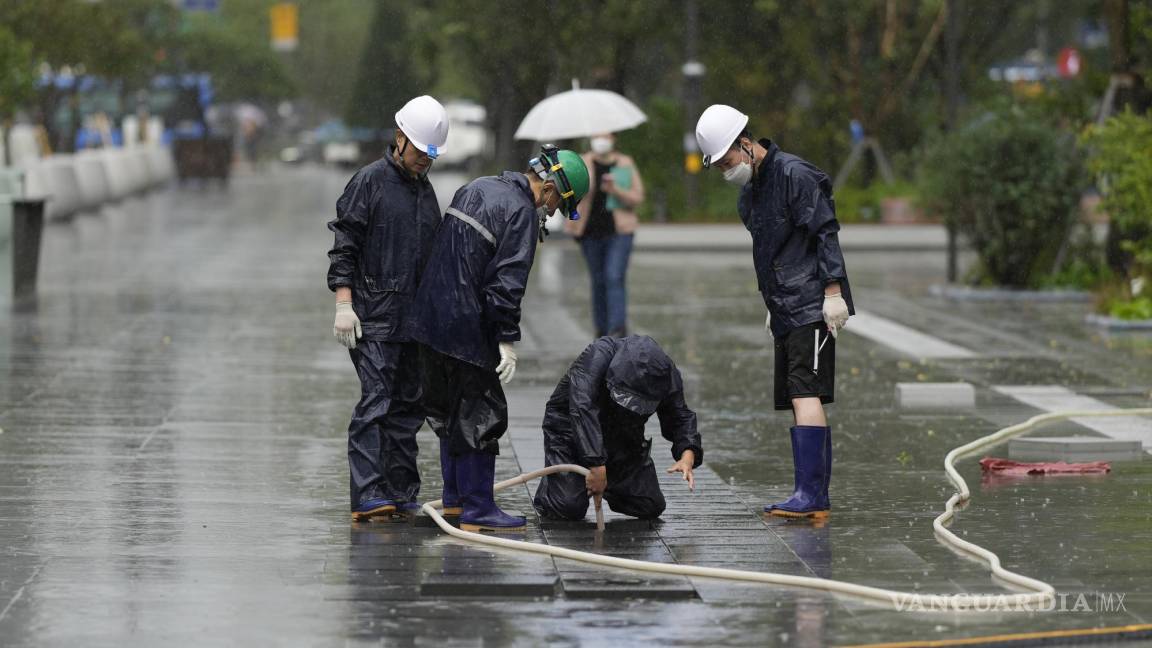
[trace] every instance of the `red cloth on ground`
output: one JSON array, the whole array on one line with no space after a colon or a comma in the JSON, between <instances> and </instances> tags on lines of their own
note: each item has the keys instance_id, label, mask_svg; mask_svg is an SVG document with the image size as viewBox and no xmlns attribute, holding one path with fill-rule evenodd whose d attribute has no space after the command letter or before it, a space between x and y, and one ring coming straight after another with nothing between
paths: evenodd
<instances>
[{"instance_id":1,"label":"red cloth on ground","mask_svg":"<svg viewBox=\"0 0 1152 648\"><path fill-rule=\"evenodd\" d=\"M1069 463L1063 462L1048 462L1028 463L992 457L987 457L979 461L983 472L993 472L1008 475L1076 474L1100 474L1110 472L1110 464L1106 462Z\"/></svg>"}]
</instances>

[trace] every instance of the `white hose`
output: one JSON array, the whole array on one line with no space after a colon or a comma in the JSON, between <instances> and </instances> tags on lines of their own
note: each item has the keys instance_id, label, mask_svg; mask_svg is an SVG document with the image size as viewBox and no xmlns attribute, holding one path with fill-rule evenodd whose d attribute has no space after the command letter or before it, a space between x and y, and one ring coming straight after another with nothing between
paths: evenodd
<instances>
[{"instance_id":1,"label":"white hose","mask_svg":"<svg viewBox=\"0 0 1152 648\"><path fill-rule=\"evenodd\" d=\"M954 467L956 461L1041 425L1055 421L1084 417L1152 415L1152 407L1125 410L1067 411L1039 415L954 449L947 454L944 461L945 474L958 491L947 500L944 511L933 521L937 540L985 563L997 578L1025 589L1028 593L972 594L947 595L897 591L822 578L733 569L659 563L615 557L465 531L450 525L437 510L443 503L439 500L425 503L422 508L443 531L456 538L507 549L543 554L594 564L638 571L754 582L819 590L892 604L917 596L925 610L1038 610L1054 605L1056 591L1050 584L1004 569L995 553L956 536L945 525L953 519L957 506L970 499L969 487ZM493 485L496 492L552 473L569 472L588 475L587 469L573 464L560 464L517 476Z\"/></svg>"}]
</instances>

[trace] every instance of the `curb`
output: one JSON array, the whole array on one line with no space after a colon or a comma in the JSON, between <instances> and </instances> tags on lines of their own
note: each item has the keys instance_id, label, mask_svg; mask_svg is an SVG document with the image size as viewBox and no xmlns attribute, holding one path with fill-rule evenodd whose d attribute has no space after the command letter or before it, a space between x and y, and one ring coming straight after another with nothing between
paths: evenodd
<instances>
[{"instance_id":1,"label":"curb","mask_svg":"<svg viewBox=\"0 0 1152 648\"><path fill-rule=\"evenodd\" d=\"M1068 290L1019 290L1000 288L976 288L961 286L933 284L929 289L929 293L934 296L956 301L979 302L1007 301L1012 302L1090 302L1093 298L1092 293L1086 291Z\"/></svg>"},{"instance_id":2,"label":"curb","mask_svg":"<svg viewBox=\"0 0 1152 648\"><path fill-rule=\"evenodd\" d=\"M1123 331L1152 331L1152 320L1125 320L1108 316L1093 314L1089 314L1085 319L1086 323L1110 330Z\"/></svg>"}]
</instances>

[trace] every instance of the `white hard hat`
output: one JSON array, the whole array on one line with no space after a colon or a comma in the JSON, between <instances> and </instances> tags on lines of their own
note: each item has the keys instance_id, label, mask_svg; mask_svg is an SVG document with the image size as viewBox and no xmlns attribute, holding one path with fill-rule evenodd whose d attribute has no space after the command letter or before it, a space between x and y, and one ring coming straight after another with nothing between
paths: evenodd
<instances>
[{"instance_id":1,"label":"white hard hat","mask_svg":"<svg viewBox=\"0 0 1152 648\"><path fill-rule=\"evenodd\" d=\"M425 95L410 99L395 115L395 123L413 145L433 159L443 152L449 129L449 120L447 112L442 104L430 96Z\"/></svg>"},{"instance_id":2,"label":"white hard hat","mask_svg":"<svg viewBox=\"0 0 1152 648\"><path fill-rule=\"evenodd\" d=\"M696 137L699 148L702 153L704 166L707 167L724 155L746 126L749 120L748 116L733 107L721 104L715 104L708 107L702 114L698 120L696 128Z\"/></svg>"}]
</instances>

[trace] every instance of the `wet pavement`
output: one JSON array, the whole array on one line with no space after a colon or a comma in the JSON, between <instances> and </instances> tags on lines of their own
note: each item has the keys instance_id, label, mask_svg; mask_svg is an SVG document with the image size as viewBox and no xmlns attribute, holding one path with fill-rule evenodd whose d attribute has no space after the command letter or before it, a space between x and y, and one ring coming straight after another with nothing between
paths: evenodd
<instances>
[{"instance_id":1,"label":"wet pavement","mask_svg":"<svg viewBox=\"0 0 1152 648\"><path fill-rule=\"evenodd\" d=\"M0 311L0 645L380 645L633 645L828 645L1152 623L1152 462L1120 462L1104 477L982 479L974 459L960 465L974 498L955 524L960 536L998 551L1006 567L1052 583L1065 598L1064 612L967 614L908 612L805 590L629 572L463 544L422 523L349 524L344 433L359 387L347 355L330 337L332 297L323 285L332 206L346 177L312 169L280 169L263 176L238 177L228 193L192 188L156 193L46 231L38 300ZM833 517L824 527L760 519L756 510L790 491L789 416L771 411L771 353L749 258L744 252L637 251L630 273L632 325L659 340L685 371L690 405L699 415L707 459L696 494L667 479L668 510L659 523L640 522L613 515L599 543L588 523L541 525L532 514L526 539L630 558L819 576L924 593L1000 592L985 570L935 541L930 524L951 492L941 470L947 450L1038 412L993 388L1004 385L1059 385L1115 406L1148 406L1152 383L1152 339L1146 334L1105 334L1082 324L1088 304L964 303L930 296L929 287L943 279L943 257L931 252L847 252L859 306L874 314L974 352L971 358L921 360L894 340L881 343L847 332L839 343L837 404L830 408L834 437ZM510 393L512 425L497 468L500 479L541 465L539 426L546 395L588 339L586 273L574 244L561 238L541 249L526 305L520 368ZM960 381L976 386L976 410L904 413L894 408L895 383ZM427 498L439 494L434 438L420 434ZM531 513L529 485L501 494L505 507ZM1097 433L1068 422L1041 430L1044 436ZM655 429L657 467L671 463ZM447 201L454 178L441 178L441 201Z\"/></svg>"}]
</instances>

